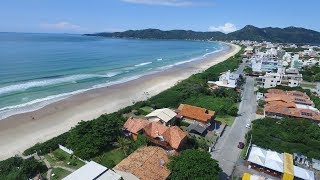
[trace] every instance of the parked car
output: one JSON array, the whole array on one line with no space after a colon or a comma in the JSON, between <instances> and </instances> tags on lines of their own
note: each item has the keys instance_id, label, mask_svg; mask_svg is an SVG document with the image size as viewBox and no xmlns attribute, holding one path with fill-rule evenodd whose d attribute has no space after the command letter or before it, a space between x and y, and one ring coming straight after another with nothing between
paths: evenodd
<instances>
[{"instance_id":1,"label":"parked car","mask_svg":"<svg viewBox=\"0 0 320 180\"><path fill-rule=\"evenodd\" d=\"M251 124L247 123L249 124L246 124L246 128L251 128Z\"/></svg>"},{"instance_id":2,"label":"parked car","mask_svg":"<svg viewBox=\"0 0 320 180\"><path fill-rule=\"evenodd\" d=\"M243 142L239 142L238 146L236 146L240 149L243 149L245 145L244 144Z\"/></svg>"}]
</instances>

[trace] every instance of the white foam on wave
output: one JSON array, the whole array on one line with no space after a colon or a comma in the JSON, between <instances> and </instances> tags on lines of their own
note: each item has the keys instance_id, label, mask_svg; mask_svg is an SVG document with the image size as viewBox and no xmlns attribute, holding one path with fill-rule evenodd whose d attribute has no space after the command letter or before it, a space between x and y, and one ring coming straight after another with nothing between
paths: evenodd
<instances>
[{"instance_id":1,"label":"white foam on wave","mask_svg":"<svg viewBox=\"0 0 320 180\"><path fill-rule=\"evenodd\" d=\"M3 94L11 93L12 92L23 91L31 88L40 87L58 84L70 82L72 83L76 83L77 81L86 79L102 77L100 78L109 78L117 75L121 73L119 72L111 72L104 75L102 74L85 74L73 75L60 78L47 79L36 81L32 81L24 82L19 84L15 84L3 87L0 87L0 95Z\"/></svg>"},{"instance_id":2,"label":"white foam on wave","mask_svg":"<svg viewBox=\"0 0 320 180\"><path fill-rule=\"evenodd\" d=\"M134 66L136 67L143 66L153 63L151 62L145 62L143 63L141 63Z\"/></svg>"},{"instance_id":3,"label":"white foam on wave","mask_svg":"<svg viewBox=\"0 0 320 180\"><path fill-rule=\"evenodd\" d=\"M17 105L9 106L0 109L0 120L11 116L17 114L35 111L44 107L50 104L67 98L71 96L85 92L91 90L99 88L101 88L113 85L123 83L140 78L141 77L148 74L149 73L145 73L145 74L138 75L124 78L114 81L108 82L101 84L95 85L90 88L78 90L72 92L64 93L56 95L52 95L47 97L33 100L29 102Z\"/></svg>"},{"instance_id":4,"label":"white foam on wave","mask_svg":"<svg viewBox=\"0 0 320 180\"><path fill-rule=\"evenodd\" d=\"M222 48L220 48L211 52L209 52L205 54L202 56L194 58L188 60L182 61L172 64L161 67L160 67L157 69L163 70L171 68L175 66L180 65L191 62L198 60L202 60L201 59L206 57L212 54L214 54L220 52L224 50L223 46Z\"/></svg>"},{"instance_id":5,"label":"white foam on wave","mask_svg":"<svg viewBox=\"0 0 320 180\"><path fill-rule=\"evenodd\" d=\"M54 95L43 98L33 100L26 103L10 106L5 107L0 109L0 120L11 116L16 114L28 112L37 110L47 105L58 101L66 98L72 95L74 95L85 91L88 89L84 89L84 90L73 91L73 92Z\"/></svg>"}]
</instances>

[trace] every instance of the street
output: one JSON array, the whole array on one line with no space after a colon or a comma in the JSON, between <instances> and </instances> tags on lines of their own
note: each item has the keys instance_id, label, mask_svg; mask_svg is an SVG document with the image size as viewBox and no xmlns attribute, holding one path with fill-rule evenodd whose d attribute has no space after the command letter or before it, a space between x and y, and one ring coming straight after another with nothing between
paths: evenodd
<instances>
[{"instance_id":1,"label":"street","mask_svg":"<svg viewBox=\"0 0 320 180\"><path fill-rule=\"evenodd\" d=\"M235 165L240 155L241 150L237 146L239 142L244 142L245 138L245 134L247 133L248 129L246 128L246 124L252 122L250 121L254 118L256 106L254 91L254 79L251 77L247 77L244 86L244 90L243 90L241 102L239 108L238 115L235 120L235 121L231 127L227 127L224 134L218 141L216 145L211 154L213 158L219 161L219 164L225 174L226 173L229 177L232 173Z\"/></svg>"}]
</instances>

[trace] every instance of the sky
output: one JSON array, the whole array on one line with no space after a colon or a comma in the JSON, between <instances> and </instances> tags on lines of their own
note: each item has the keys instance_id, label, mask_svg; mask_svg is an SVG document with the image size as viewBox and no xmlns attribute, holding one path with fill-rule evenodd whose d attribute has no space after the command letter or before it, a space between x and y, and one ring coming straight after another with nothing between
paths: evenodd
<instances>
[{"instance_id":1,"label":"sky","mask_svg":"<svg viewBox=\"0 0 320 180\"><path fill-rule=\"evenodd\" d=\"M259 27L280 27L297 26L320 31L320 24L318 20L320 13L319 9L320 5L320 0L310 0L306 1L298 0L269 0L265 1L261 0L1 0L0 9L0 32L29 32L52 33L83 33L106 32L122 31L132 29L137 29L156 28L164 30L180 29L200 31L219 31L227 33L240 29L249 24Z\"/></svg>"}]
</instances>

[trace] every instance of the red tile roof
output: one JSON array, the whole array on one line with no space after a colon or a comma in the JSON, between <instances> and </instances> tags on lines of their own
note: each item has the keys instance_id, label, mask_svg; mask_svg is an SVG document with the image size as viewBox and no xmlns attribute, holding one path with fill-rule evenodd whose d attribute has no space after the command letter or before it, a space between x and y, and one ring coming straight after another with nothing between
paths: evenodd
<instances>
[{"instance_id":1,"label":"red tile roof","mask_svg":"<svg viewBox=\"0 0 320 180\"><path fill-rule=\"evenodd\" d=\"M115 170L123 171L126 172L131 173L139 178L139 179L144 180L161 180L168 179L166 178L170 175L170 171L166 166L166 165L169 161L169 159L166 151L163 149L159 147L151 146L147 146L149 147L144 147L140 148L131 154L126 158L122 160L119 164L114 167Z\"/></svg>"},{"instance_id":2,"label":"red tile roof","mask_svg":"<svg viewBox=\"0 0 320 180\"><path fill-rule=\"evenodd\" d=\"M146 126L144 128L145 133L149 136L153 138L156 138L164 133L164 132L169 128L157 122L152 122L150 123Z\"/></svg>"},{"instance_id":3,"label":"red tile roof","mask_svg":"<svg viewBox=\"0 0 320 180\"><path fill-rule=\"evenodd\" d=\"M150 137L152 138L156 138L160 136L162 136L165 142L169 143L170 146L175 149L179 149L179 148L184 141L187 136L188 135L179 128L180 127L175 126L167 127L161 124L156 122L151 122L153 123L148 124L144 129L145 134Z\"/></svg>"},{"instance_id":4,"label":"red tile roof","mask_svg":"<svg viewBox=\"0 0 320 180\"><path fill-rule=\"evenodd\" d=\"M178 109L179 110L179 114L177 115L192 119L203 122L207 122L211 120L211 118L215 115L215 111L206 110L205 108L202 108L185 104L181 104Z\"/></svg>"},{"instance_id":5,"label":"red tile roof","mask_svg":"<svg viewBox=\"0 0 320 180\"><path fill-rule=\"evenodd\" d=\"M126 122L124 125L124 129L125 129L131 132L131 133L135 133L135 134L141 130L150 123L149 121L142 119L138 119L130 117Z\"/></svg>"},{"instance_id":6,"label":"red tile roof","mask_svg":"<svg viewBox=\"0 0 320 180\"><path fill-rule=\"evenodd\" d=\"M268 93L265 94L265 101L269 102L274 101L281 101L289 103L292 102L299 104L313 105L312 104L314 103L310 100L309 96L302 92L298 91L285 91L277 89L270 89L269 88Z\"/></svg>"},{"instance_id":7,"label":"red tile roof","mask_svg":"<svg viewBox=\"0 0 320 180\"><path fill-rule=\"evenodd\" d=\"M280 102L274 101L276 102L270 102L267 104L266 104L264 108L266 113L273 113L280 114L286 116L290 116L300 118L304 118L313 120L320 121L320 113L312 110L310 109L300 109L295 107L297 106L292 106L292 103L286 103Z\"/></svg>"},{"instance_id":8,"label":"red tile roof","mask_svg":"<svg viewBox=\"0 0 320 180\"><path fill-rule=\"evenodd\" d=\"M170 144L171 147L175 149L179 149L180 146L187 136L187 134L180 129L180 128L176 126L172 126L168 128L162 135L166 141Z\"/></svg>"}]
</instances>

